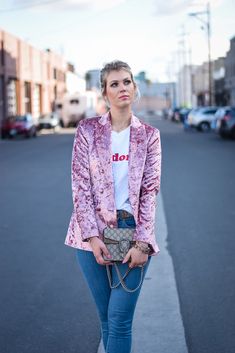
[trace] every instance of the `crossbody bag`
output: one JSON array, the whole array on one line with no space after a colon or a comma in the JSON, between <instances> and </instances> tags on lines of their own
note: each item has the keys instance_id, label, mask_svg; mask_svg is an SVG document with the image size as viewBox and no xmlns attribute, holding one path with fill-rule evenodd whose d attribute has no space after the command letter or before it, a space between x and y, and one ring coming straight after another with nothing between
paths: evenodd
<instances>
[{"instance_id":1,"label":"crossbody bag","mask_svg":"<svg viewBox=\"0 0 235 353\"><path fill-rule=\"evenodd\" d=\"M132 293L138 290L142 284L144 275L144 265L141 266L140 271L140 279L139 283L136 288L132 289L128 288L124 281L128 274L130 273L131 269L129 268L123 276L120 271L118 266L123 260L130 248L134 246L135 244L133 237L135 230L134 228L112 228L106 227L103 232L104 237L103 241L107 248L111 257L109 258L104 255L103 256L105 260L113 262L113 264L115 267L117 274L119 280L117 284L112 284L111 272L109 265L106 265L107 274L109 283L111 289L117 288L120 284L125 291Z\"/></svg>"}]
</instances>

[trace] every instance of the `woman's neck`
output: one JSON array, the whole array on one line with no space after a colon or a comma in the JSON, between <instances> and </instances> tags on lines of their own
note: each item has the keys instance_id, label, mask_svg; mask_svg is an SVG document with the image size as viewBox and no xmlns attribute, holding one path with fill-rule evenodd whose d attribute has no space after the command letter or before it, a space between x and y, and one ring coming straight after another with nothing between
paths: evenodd
<instances>
[{"instance_id":1,"label":"woman's neck","mask_svg":"<svg viewBox=\"0 0 235 353\"><path fill-rule=\"evenodd\" d=\"M132 112L130 108L128 106L128 109L121 109L123 110L112 108L110 109L111 119L112 128L113 130L118 132L125 129L126 128L130 125L131 121Z\"/></svg>"}]
</instances>

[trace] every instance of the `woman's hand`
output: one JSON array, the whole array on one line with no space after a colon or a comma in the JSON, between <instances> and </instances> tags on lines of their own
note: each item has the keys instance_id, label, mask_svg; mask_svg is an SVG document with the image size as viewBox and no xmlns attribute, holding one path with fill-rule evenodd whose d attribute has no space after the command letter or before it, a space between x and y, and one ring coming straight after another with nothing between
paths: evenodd
<instances>
[{"instance_id":1,"label":"woman's hand","mask_svg":"<svg viewBox=\"0 0 235 353\"><path fill-rule=\"evenodd\" d=\"M102 240L97 237L94 237L90 238L89 242L93 251L95 257L98 264L103 265L108 265L113 264L109 261L104 260L103 255L103 253L106 257L110 257L110 255L107 248Z\"/></svg>"},{"instance_id":2,"label":"woman's hand","mask_svg":"<svg viewBox=\"0 0 235 353\"><path fill-rule=\"evenodd\" d=\"M133 247L132 247L128 252L125 257L122 263L124 263L128 262L129 259L131 259L129 266L131 268L143 265L147 262L148 258L148 254L145 254L141 251L140 250Z\"/></svg>"}]
</instances>

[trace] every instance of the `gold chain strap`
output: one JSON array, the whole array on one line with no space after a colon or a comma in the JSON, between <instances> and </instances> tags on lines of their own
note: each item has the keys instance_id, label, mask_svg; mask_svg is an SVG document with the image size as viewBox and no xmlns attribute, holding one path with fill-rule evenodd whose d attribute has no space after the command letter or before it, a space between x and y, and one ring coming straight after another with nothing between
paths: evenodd
<instances>
[{"instance_id":1,"label":"gold chain strap","mask_svg":"<svg viewBox=\"0 0 235 353\"><path fill-rule=\"evenodd\" d=\"M139 283L137 287L133 289L128 288L125 283L124 280L127 276L131 270L130 268L127 270L123 277L122 276L116 263L114 263L115 268L118 276L119 281L118 283L114 285L112 284L110 268L109 269L109 265L106 265L107 274L109 282L110 288L113 289L117 288L120 284L122 285L123 289L130 293L132 293L138 290L142 284L143 283L144 271L144 265L141 266L140 282Z\"/></svg>"}]
</instances>

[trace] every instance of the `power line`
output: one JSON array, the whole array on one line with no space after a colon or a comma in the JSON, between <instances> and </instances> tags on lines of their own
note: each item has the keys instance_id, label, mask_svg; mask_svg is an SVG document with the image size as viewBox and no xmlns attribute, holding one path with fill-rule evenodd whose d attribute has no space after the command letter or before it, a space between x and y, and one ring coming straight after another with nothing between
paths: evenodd
<instances>
[{"instance_id":1,"label":"power line","mask_svg":"<svg viewBox=\"0 0 235 353\"><path fill-rule=\"evenodd\" d=\"M30 3L32 4L27 3L23 4L22 5L17 7L17 6L12 7L7 9L0 9L1 14L2 13L18 11L23 10L29 8L31 8L41 6L48 5L52 3L64 1L65 0L47 0L42 2L42 1L35 3Z\"/></svg>"}]
</instances>

